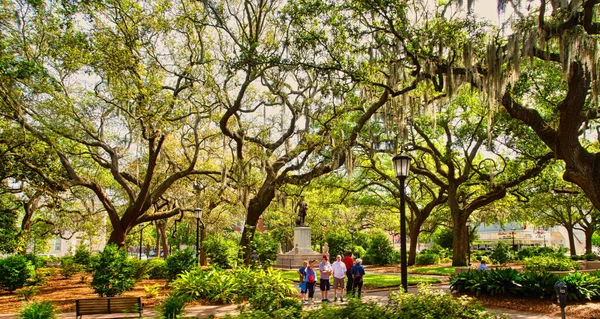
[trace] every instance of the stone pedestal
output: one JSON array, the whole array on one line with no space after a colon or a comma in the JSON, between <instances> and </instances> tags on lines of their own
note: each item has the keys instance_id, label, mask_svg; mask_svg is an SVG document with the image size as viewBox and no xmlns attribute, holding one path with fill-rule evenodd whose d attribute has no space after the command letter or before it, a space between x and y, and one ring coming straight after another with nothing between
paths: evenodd
<instances>
[{"instance_id":1,"label":"stone pedestal","mask_svg":"<svg viewBox=\"0 0 600 319\"><path fill-rule=\"evenodd\" d=\"M304 226L294 228L294 248L286 253L280 253L276 262L276 266L284 268L299 268L305 260L307 261L312 259L321 260L322 254L311 249L311 231L310 227Z\"/></svg>"}]
</instances>

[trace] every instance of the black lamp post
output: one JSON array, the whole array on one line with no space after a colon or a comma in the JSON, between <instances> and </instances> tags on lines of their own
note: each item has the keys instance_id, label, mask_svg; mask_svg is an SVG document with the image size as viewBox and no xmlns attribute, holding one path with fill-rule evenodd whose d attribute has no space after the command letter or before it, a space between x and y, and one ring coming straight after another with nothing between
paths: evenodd
<instances>
[{"instance_id":1,"label":"black lamp post","mask_svg":"<svg viewBox=\"0 0 600 319\"><path fill-rule=\"evenodd\" d=\"M141 261L142 257L142 245L143 235L144 223L140 223L139 225L140 229L139 247L139 258Z\"/></svg>"},{"instance_id":2,"label":"black lamp post","mask_svg":"<svg viewBox=\"0 0 600 319\"><path fill-rule=\"evenodd\" d=\"M202 252L199 233L200 225L200 221L202 217L202 210L201 208L197 208L193 211L195 212L195 217L197 222L196 233L196 246L197 262L200 266L201 250Z\"/></svg>"},{"instance_id":3,"label":"black lamp post","mask_svg":"<svg viewBox=\"0 0 600 319\"><path fill-rule=\"evenodd\" d=\"M349 230L349 231L351 235L351 248L353 251L354 247L354 241L353 237L356 230L354 227L351 227Z\"/></svg>"},{"instance_id":4,"label":"black lamp post","mask_svg":"<svg viewBox=\"0 0 600 319\"><path fill-rule=\"evenodd\" d=\"M410 164L411 158L404 154L399 154L393 157L393 164L396 176L400 182L401 197L400 204L400 234L401 248L400 246L401 254L401 284L404 291L408 292L407 269L407 262L406 239L406 229L405 206L405 180L410 169Z\"/></svg>"}]
</instances>

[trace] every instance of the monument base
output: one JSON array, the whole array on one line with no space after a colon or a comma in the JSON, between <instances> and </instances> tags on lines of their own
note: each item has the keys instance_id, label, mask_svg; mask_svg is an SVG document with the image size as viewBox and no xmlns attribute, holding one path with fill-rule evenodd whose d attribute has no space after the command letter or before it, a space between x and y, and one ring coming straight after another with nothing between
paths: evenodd
<instances>
[{"instance_id":1,"label":"monument base","mask_svg":"<svg viewBox=\"0 0 600 319\"><path fill-rule=\"evenodd\" d=\"M278 267L284 268L288 267L293 269L301 267L304 261L308 261L312 259L321 260L322 254L313 250L311 246L311 231L310 227L304 226L294 227L294 248L288 252L279 254L275 266Z\"/></svg>"}]
</instances>

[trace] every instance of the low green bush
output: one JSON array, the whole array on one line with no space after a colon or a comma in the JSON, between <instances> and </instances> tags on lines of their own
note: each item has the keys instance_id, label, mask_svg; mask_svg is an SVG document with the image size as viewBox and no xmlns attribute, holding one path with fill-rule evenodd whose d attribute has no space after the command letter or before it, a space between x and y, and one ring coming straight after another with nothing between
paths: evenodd
<instances>
[{"instance_id":1,"label":"low green bush","mask_svg":"<svg viewBox=\"0 0 600 319\"><path fill-rule=\"evenodd\" d=\"M421 253L416 256L416 264L419 265L432 265L439 264L440 262L440 256L436 254L423 254Z\"/></svg>"},{"instance_id":2,"label":"low green bush","mask_svg":"<svg viewBox=\"0 0 600 319\"><path fill-rule=\"evenodd\" d=\"M125 249L119 250L116 245L112 244L106 246L103 252L99 254L99 260L94 265L94 271L91 285L94 290L101 297L112 297L120 294L133 288L135 284L134 273L135 271L133 263L127 256Z\"/></svg>"},{"instance_id":3,"label":"low green bush","mask_svg":"<svg viewBox=\"0 0 600 319\"><path fill-rule=\"evenodd\" d=\"M346 307L323 307L310 311L301 311L293 307L282 307L270 313L263 311L242 312L239 316L226 316L226 318L251 319L275 318L280 319L310 319L350 318L373 319L404 319L425 318L448 319L489 319L508 318L507 315L489 314L478 301L468 297L455 298L450 294L421 287L418 294L391 293L388 302L384 304L380 304L373 302L363 302L358 299L351 299Z\"/></svg>"},{"instance_id":4,"label":"low green bush","mask_svg":"<svg viewBox=\"0 0 600 319\"><path fill-rule=\"evenodd\" d=\"M362 257L366 255L366 250L361 246L354 246L354 247L352 251L355 258Z\"/></svg>"},{"instance_id":5,"label":"low green bush","mask_svg":"<svg viewBox=\"0 0 600 319\"><path fill-rule=\"evenodd\" d=\"M206 253L207 257L211 258L211 264L215 265L221 268L228 269L236 266L238 247L237 242L223 238L220 236L210 236L204 241L203 248Z\"/></svg>"},{"instance_id":6,"label":"low green bush","mask_svg":"<svg viewBox=\"0 0 600 319\"><path fill-rule=\"evenodd\" d=\"M511 252L511 248L509 244L503 241L499 241L494 251L490 256L490 259L496 264L501 264L501 265L505 264L511 260L512 256Z\"/></svg>"},{"instance_id":7,"label":"low green bush","mask_svg":"<svg viewBox=\"0 0 600 319\"><path fill-rule=\"evenodd\" d=\"M515 258L519 260L523 260L527 258L539 256L561 257L565 257L565 253L567 249L563 247L551 247L553 246L543 247L532 246L530 247L524 247L517 251Z\"/></svg>"},{"instance_id":8,"label":"low green bush","mask_svg":"<svg viewBox=\"0 0 600 319\"><path fill-rule=\"evenodd\" d=\"M149 273L151 269L150 260L131 259L132 264L133 262L134 272L134 278L136 282L139 281L149 278Z\"/></svg>"},{"instance_id":9,"label":"low green bush","mask_svg":"<svg viewBox=\"0 0 600 319\"><path fill-rule=\"evenodd\" d=\"M158 258L154 258L149 261L149 269L148 274L150 279L167 279L168 275L168 270L166 261L162 259Z\"/></svg>"},{"instance_id":10,"label":"low green bush","mask_svg":"<svg viewBox=\"0 0 600 319\"><path fill-rule=\"evenodd\" d=\"M566 271L577 270L581 266L577 262L565 257L538 256L534 257L525 258L523 261L524 269L532 271Z\"/></svg>"},{"instance_id":11,"label":"low green bush","mask_svg":"<svg viewBox=\"0 0 600 319\"><path fill-rule=\"evenodd\" d=\"M28 253L24 255L26 259L30 262L35 269L45 267L44 259L32 253Z\"/></svg>"},{"instance_id":12,"label":"low green bush","mask_svg":"<svg viewBox=\"0 0 600 319\"><path fill-rule=\"evenodd\" d=\"M160 318L165 319L178 319L183 317L183 310L185 306L189 301L186 296L176 295L171 295L160 304L159 308L160 314Z\"/></svg>"},{"instance_id":13,"label":"low green bush","mask_svg":"<svg viewBox=\"0 0 600 319\"><path fill-rule=\"evenodd\" d=\"M395 263L399 260L396 260L398 254L395 254L395 251L389 239L387 234L380 230L374 230L370 232L370 244L365 255L369 256L369 261L373 264L382 265L386 265Z\"/></svg>"},{"instance_id":14,"label":"low green bush","mask_svg":"<svg viewBox=\"0 0 600 319\"><path fill-rule=\"evenodd\" d=\"M57 318L56 312L52 303L48 301L41 301L39 302L33 301L28 303L19 311L18 318L21 319L53 319Z\"/></svg>"},{"instance_id":15,"label":"low green bush","mask_svg":"<svg viewBox=\"0 0 600 319\"><path fill-rule=\"evenodd\" d=\"M531 271L519 272L513 269L508 268L506 269L497 269L486 271L471 270L451 277L450 282L451 283L450 290L462 293L472 293L478 295L492 295L513 296L517 297L526 296L538 296L541 298L555 298L554 284L560 280L564 281L568 287L568 298L571 300L600 300L600 278L593 274L575 272L562 277L555 274L551 274L545 271Z\"/></svg>"},{"instance_id":16,"label":"low green bush","mask_svg":"<svg viewBox=\"0 0 600 319\"><path fill-rule=\"evenodd\" d=\"M89 267L91 262L92 262L92 254L87 246L83 245L80 245L76 250L73 259L75 263L81 265L85 268Z\"/></svg>"},{"instance_id":17,"label":"low green bush","mask_svg":"<svg viewBox=\"0 0 600 319\"><path fill-rule=\"evenodd\" d=\"M170 255L166 260L167 274L167 279L170 281L176 279L178 275L186 271L193 269L197 265L197 261L192 250L188 248L188 249L176 251Z\"/></svg>"},{"instance_id":18,"label":"low green bush","mask_svg":"<svg viewBox=\"0 0 600 319\"><path fill-rule=\"evenodd\" d=\"M76 263L75 262L74 258L70 256L66 256L61 258L61 265L60 274L65 278L70 278L78 272L82 270L84 266L81 265Z\"/></svg>"},{"instance_id":19,"label":"low green bush","mask_svg":"<svg viewBox=\"0 0 600 319\"><path fill-rule=\"evenodd\" d=\"M35 295L39 293L39 290L34 286L27 286L29 287L24 287L18 290L17 291L17 296L25 301L28 301L32 299Z\"/></svg>"},{"instance_id":20,"label":"low green bush","mask_svg":"<svg viewBox=\"0 0 600 319\"><path fill-rule=\"evenodd\" d=\"M26 284L29 279L35 276L35 268L25 256L19 255L11 256L4 259L0 259L0 287L3 287L11 291L21 288Z\"/></svg>"},{"instance_id":21,"label":"low green bush","mask_svg":"<svg viewBox=\"0 0 600 319\"><path fill-rule=\"evenodd\" d=\"M446 258L451 256L450 251L450 250L441 246L437 244L433 244L431 248L426 248L420 251L420 254L436 254L442 258Z\"/></svg>"},{"instance_id":22,"label":"low green bush","mask_svg":"<svg viewBox=\"0 0 600 319\"><path fill-rule=\"evenodd\" d=\"M192 300L201 299L218 303L233 303L248 300L251 308L256 309L270 310L277 307L277 300L289 296L297 294L297 291L286 279L282 278L280 273L271 269L264 270L257 268L241 267L232 271L213 268L208 270L194 269L183 273L176 280L172 282L172 294L180 296L185 296Z\"/></svg>"}]
</instances>

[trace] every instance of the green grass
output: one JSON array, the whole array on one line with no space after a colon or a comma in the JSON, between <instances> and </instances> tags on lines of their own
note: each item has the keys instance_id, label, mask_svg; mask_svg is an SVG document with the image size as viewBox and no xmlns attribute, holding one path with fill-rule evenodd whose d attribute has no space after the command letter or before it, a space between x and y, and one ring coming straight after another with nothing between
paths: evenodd
<instances>
[{"instance_id":1,"label":"green grass","mask_svg":"<svg viewBox=\"0 0 600 319\"><path fill-rule=\"evenodd\" d=\"M367 273L364 278L364 288L369 289L379 288L396 287L400 286L401 279L399 274L371 274ZM439 278L432 278L416 276L408 276L408 285L413 286L422 283L436 284L442 282ZM299 282L299 277L295 270L282 270L281 272L282 278L294 282Z\"/></svg>"},{"instance_id":2,"label":"green grass","mask_svg":"<svg viewBox=\"0 0 600 319\"><path fill-rule=\"evenodd\" d=\"M449 266L437 266L433 265L435 266L430 266L412 267L408 268L408 272L411 273L417 274L438 275L445 275L449 276L455 274L455 268L457 267Z\"/></svg>"}]
</instances>

